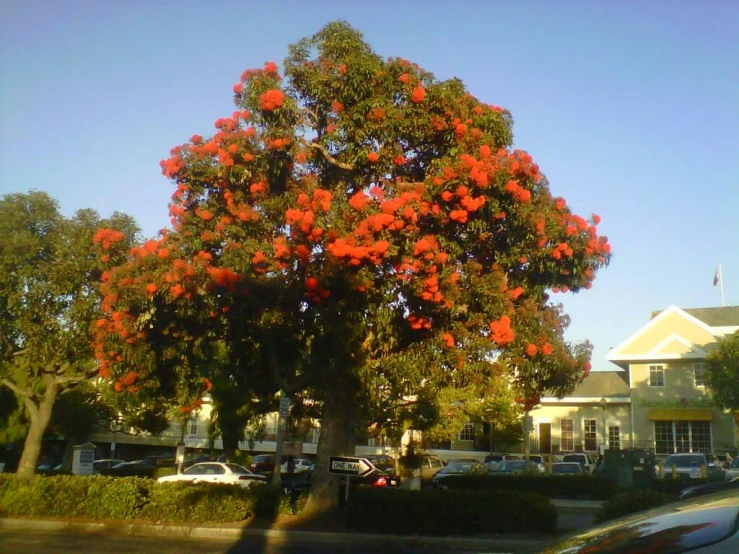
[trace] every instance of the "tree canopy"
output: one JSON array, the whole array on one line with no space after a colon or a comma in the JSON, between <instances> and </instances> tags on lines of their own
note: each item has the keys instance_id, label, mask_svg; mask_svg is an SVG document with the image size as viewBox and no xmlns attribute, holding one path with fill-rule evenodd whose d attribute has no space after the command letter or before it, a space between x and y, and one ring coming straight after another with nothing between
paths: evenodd
<instances>
[{"instance_id":1,"label":"tree canopy","mask_svg":"<svg viewBox=\"0 0 739 554\"><path fill-rule=\"evenodd\" d=\"M51 416L53 405L58 395L97 374L90 338L90 325L98 313L100 296L98 290L103 262L96 254L92 241L101 225L106 227L117 245L109 251L109 261L121 262L131 246L138 229L130 217L117 213L103 220L93 210L81 210L68 218L62 215L56 202L45 193L33 191L27 194L10 194L0 198L0 383L15 394L24 407L29 424L29 428L18 472L24 476L33 475L42 437Z\"/></svg>"},{"instance_id":2,"label":"tree canopy","mask_svg":"<svg viewBox=\"0 0 739 554\"><path fill-rule=\"evenodd\" d=\"M739 411L739 331L720 340L717 347L707 355L706 382L716 404L721 407L730 410Z\"/></svg>"},{"instance_id":3,"label":"tree canopy","mask_svg":"<svg viewBox=\"0 0 739 554\"><path fill-rule=\"evenodd\" d=\"M598 270L610 261L610 244L597 232L598 216L578 217L562 198L552 195L548 182L529 154L512 146L512 116L504 109L478 100L456 79L441 81L417 65L399 58L382 59L347 23L336 22L291 46L282 70L273 62L244 73L232 89L236 111L216 121L213 136L194 135L161 163L164 175L177 183L170 207L172 229L132 250L126 262L113 265L103 276L103 314L96 324L96 352L102 375L113 379L118 391L167 391L186 403L198 400L213 367L212 343L223 341L222 357L234 378L255 395L304 391L324 403L317 475L317 497L329 498L334 492L321 463L349 448L346 437L357 406L381 404L448 387L479 387L504 378L524 406L533 406L545 388L564 394L589 372L590 345L569 345L562 338L568 319L549 296L589 288ZM107 256L107 245L100 241L100 255Z\"/></svg>"}]
</instances>

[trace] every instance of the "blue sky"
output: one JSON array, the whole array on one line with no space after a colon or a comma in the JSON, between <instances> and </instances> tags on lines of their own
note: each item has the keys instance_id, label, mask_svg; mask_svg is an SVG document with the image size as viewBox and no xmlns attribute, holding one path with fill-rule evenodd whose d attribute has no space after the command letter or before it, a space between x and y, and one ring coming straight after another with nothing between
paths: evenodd
<instances>
[{"instance_id":1,"label":"blue sky","mask_svg":"<svg viewBox=\"0 0 739 554\"><path fill-rule=\"evenodd\" d=\"M89 206L105 215L116 209L133 215L148 236L168 224L167 205L173 187L161 175L157 162L194 133L211 134L213 120L232 113L231 88L244 69L284 59L288 44L313 33L330 20L345 19L360 29L378 54L410 58L443 79L456 76L481 100L506 107L514 114L516 146L530 152L549 178L554 193L565 197L577 213L602 215L601 232L609 237L615 251L611 266L600 273L592 290L578 295L560 295L573 321L567 336L573 340L589 338L595 345L594 369L616 368L606 361L606 353L647 321L651 310L674 304L684 308L719 306L719 289L711 284L717 263L722 262L726 305L739 305L739 40L739 3L730 0L508 1L324 1L64 0L5 0L0 6L0 194L39 188L57 197L66 213Z\"/></svg>"}]
</instances>

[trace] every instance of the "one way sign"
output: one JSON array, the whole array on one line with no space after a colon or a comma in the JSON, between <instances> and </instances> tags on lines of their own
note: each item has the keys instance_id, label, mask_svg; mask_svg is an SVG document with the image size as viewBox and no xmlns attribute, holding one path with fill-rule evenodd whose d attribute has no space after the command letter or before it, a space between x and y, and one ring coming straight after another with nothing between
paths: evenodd
<instances>
[{"instance_id":1,"label":"one way sign","mask_svg":"<svg viewBox=\"0 0 739 554\"><path fill-rule=\"evenodd\" d=\"M329 466L329 473L336 474L361 477L366 475L373 471L376 467L368 460L363 458L353 457L330 457Z\"/></svg>"}]
</instances>

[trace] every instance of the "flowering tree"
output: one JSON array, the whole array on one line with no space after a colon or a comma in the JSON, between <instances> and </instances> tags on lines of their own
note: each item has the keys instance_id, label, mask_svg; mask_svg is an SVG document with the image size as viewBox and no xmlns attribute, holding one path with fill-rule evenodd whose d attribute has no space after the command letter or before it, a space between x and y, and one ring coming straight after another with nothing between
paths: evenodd
<instances>
[{"instance_id":1,"label":"flowering tree","mask_svg":"<svg viewBox=\"0 0 739 554\"><path fill-rule=\"evenodd\" d=\"M111 261L121 262L135 239L137 228L131 217L120 214L101 220L93 210L80 210L67 219L59 211L57 203L45 193L31 192L27 194L11 194L0 199L0 384L13 392L25 411L28 429L18 470L19 475L26 478L34 474L43 436L51 418L57 397L97 374L90 343L89 328L97 313L100 296L96 285L100 278L102 266L93 249L93 236L110 243L108 255ZM109 229L103 235L97 231L101 225Z\"/></svg>"},{"instance_id":2,"label":"flowering tree","mask_svg":"<svg viewBox=\"0 0 739 554\"><path fill-rule=\"evenodd\" d=\"M327 475L328 456L352 452L348 439L354 409L362 401L407 397L427 383L479 383L502 378L493 359L507 369L504 377L527 404L535 403L545 387L564 393L589 371L589 347L567 345L561 336L567 319L550 301L550 294L590 288L597 270L609 261L610 245L596 232L597 215L588 220L572 213L563 199L552 196L546 180L528 153L512 149L511 114L474 98L457 79L441 82L419 67L399 58L382 59L346 23L338 22L291 46L282 75L274 62L244 73L233 89L236 112L215 122L216 133L208 138L195 135L161 164L165 175L177 183L170 207L172 230L134 250L129 262L111 270L103 279L104 315L96 324L96 341L102 374L112 376L119 390L171 386L192 396L209 369L206 342L224 339L232 367L265 393L281 387L307 391L324 405L318 459L309 510L333 504L338 484Z\"/></svg>"}]
</instances>

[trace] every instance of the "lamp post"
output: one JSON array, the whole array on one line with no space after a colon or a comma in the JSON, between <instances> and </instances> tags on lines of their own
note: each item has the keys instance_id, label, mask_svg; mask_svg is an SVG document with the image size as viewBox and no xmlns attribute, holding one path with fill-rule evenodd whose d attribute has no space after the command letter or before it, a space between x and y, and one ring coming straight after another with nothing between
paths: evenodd
<instances>
[{"instance_id":1,"label":"lamp post","mask_svg":"<svg viewBox=\"0 0 739 554\"><path fill-rule=\"evenodd\" d=\"M600 404L602 411L602 424L603 442L602 440L603 446L604 451L607 444L607 437L606 420L605 411L607 403L607 399L603 396L600 400Z\"/></svg>"}]
</instances>

